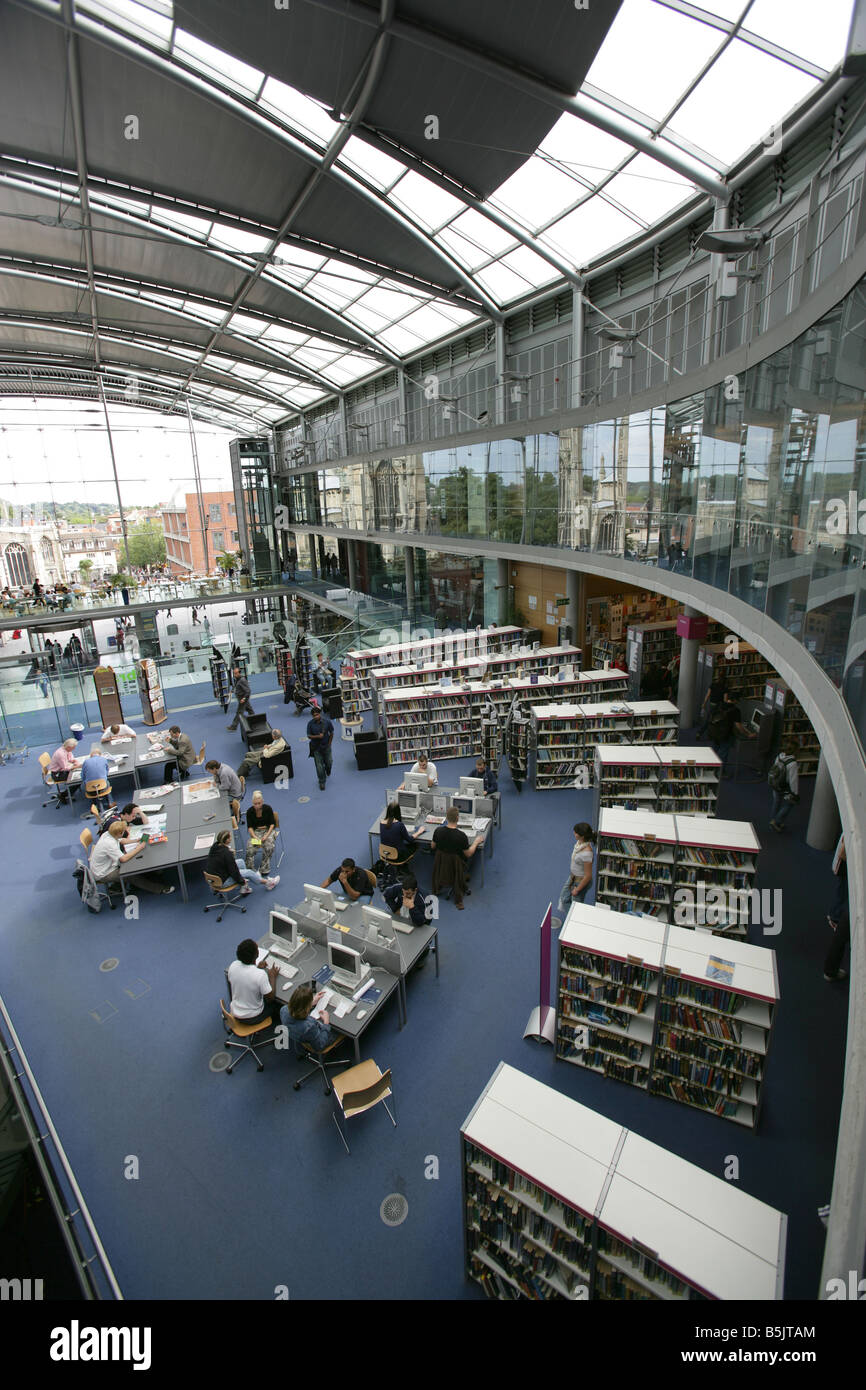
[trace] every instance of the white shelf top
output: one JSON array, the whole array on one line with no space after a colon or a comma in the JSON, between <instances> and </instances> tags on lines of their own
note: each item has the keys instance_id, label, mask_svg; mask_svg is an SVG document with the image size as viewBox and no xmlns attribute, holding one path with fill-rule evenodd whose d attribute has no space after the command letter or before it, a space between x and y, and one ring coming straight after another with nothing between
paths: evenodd
<instances>
[{"instance_id":1,"label":"white shelf top","mask_svg":"<svg viewBox=\"0 0 866 1390\"><path fill-rule=\"evenodd\" d=\"M613 1157L623 1134L622 1127L509 1066L503 1065L463 1130L465 1137L568 1203L592 1216L599 1202Z\"/></svg>"},{"instance_id":2,"label":"white shelf top","mask_svg":"<svg viewBox=\"0 0 866 1390\"><path fill-rule=\"evenodd\" d=\"M355 661L378 658L391 654L406 653L414 651L422 652L444 643L464 643L468 640L475 642L480 638L498 637L504 634L518 634L523 630L515 626L504 626L493 629L483 629L480 633L474 630L467 632L450 632L444 635L372 648L350 650L346 654L346 659Z\"/></svg>"},{"instance_id":3,"label":"white shelf top","mask_svg":"<svg viewBox=\"0 0 866 1390\"><path fill-rule=\"evenodd\" d=\"M560 945L624 959L628 956L638 956L645 966L658 969L661 964L665 924L654 918L640 917L603 907L574 903L560 932Z\"/></svg>"},{"instance_id":4,"label":"white shelf top","mask_svg":"<svg viewBox=\"0 0 866 1390\"><path fill-rule=\"evenodd\" d=\"M649 835L660 841L675 844L677 839L675 818L672 814L651 812L624 810L613 807L603 807L600 812L598 832L623 838L642 839Z\"/></svg>"},{"instance_id":5,"label":"white shelf top","mask_svg":"<svg viewBox=\"0 0 866 1390\"><path fill-rule=\"evenodd\" d=\"M712 1295L725 1300L773 1300L779 1296L779 1264L784 1255L785 1215L738 1188L629 1131L599 1217L602 1223L625 1238L635 1238L658 1254L660 1260Z\"/></svg>"},{"instance_id":6,"label":"white shelf top","mask_svg":"<svg viewBox=\"0 0 866 1390\"><path fill-rule=\"evenodd\" d=\"M669 765L676 762L693 762L700 765L717 768L721 768L721 759L712 749L706 746L695 747L691 746L669 745L657 749L659 761L665 765Z\"/></svg>"},{"instance_id":7,"label":"white shelf top","mask_svg":"<svg viewBox=\"0 0 866 1390\"><path fill-rule=\"evenodd\" d=\"M555 718L571 718L576 719L581 718L583 712L581 706L564 703L559 704L531 705L531 713L540 721Z\"/></svg>"},{"instance_id":8,"label":"white shelf top","mask_svg":"<svg viewBox=\"0 0 866 1390\"><path fill-rule=\"evenodd\" d=\"M617 766L627 764L633 765L658 767L658 761L654 744L608 744L606 745L596 745L595 753L596 759L602 767L607 766Z\"/></svg>"},{"instance_id":9,"label":"white shelf top","mask_svg":"<svg viewBox=\"0 0 866 1390\"><path fill-rule=\"evenodd\" d=\"M646 716L654 713L668 717L674 716L679 717L680 709L672 702L665 700L651 701L640 701L631 703L630 708L634 715Z\"/></svg>"},{"instance_id":10,"label":"white shelf top","mask_svg":"<svg viewBox=\"0 0 866 1390\"><path fill-rule=\"evenodd\" d=\"M580 673L580 678L581 682L593 684L603 684L610 681L617 680L628 682L628 673L615 668L584 671Z\"/></svg>"},{"instance_id":11,"label":"white shelf top","mask_svg":"<svg viewBox=\"0 0 866 1390\"><path fill-rule=\"evenodd\" d=\"M628 624L628 633L635 631L645 632L666 631L676 628L678 619L669 619Z\"/></svg>"},{"instance_id":12,"label":"white shelf top","mask_svg":"<svg viewBox=\"0 0 866 1390\"><path fill-rule=\"evenodd\" d=\"M683 975L717 989L728 989L765 1000L776 1001L779 997L774 949L748 943L736 937L724 937L712 936L683 927L670 926L664 965L677 967ZM707 968L711 956L733 963L734 969L729 983L708 977Z\"/></svg>"},{"instance_id":13,"label":"white shelf top","mask_svg":"<svg viewBox=\"0 0 866 1390\"><path fill-rule=\"evenodd\" d=\"M761 846L753 825L749 822L720 819L710 816L676 816L676 827L679 843L684 846L697 845L702 847L724 849L757 854Z\"/></svg>"}]
</instances>

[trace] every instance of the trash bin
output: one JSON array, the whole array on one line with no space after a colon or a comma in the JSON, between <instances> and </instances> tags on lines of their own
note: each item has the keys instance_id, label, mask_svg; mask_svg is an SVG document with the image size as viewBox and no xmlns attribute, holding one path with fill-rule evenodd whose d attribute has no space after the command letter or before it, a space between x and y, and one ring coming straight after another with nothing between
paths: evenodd
<instances>
[{"instance_id":1,"label":"trash bin","mask_svg":"<svg viewBox=\"0 0 866 1390\"><path fill-rule=\"evenodd\" d=\"M84 726L78 723L70 724L70 730L71 734L78 742L82 741L84 734Z\"/></svg>"}]
</instances>

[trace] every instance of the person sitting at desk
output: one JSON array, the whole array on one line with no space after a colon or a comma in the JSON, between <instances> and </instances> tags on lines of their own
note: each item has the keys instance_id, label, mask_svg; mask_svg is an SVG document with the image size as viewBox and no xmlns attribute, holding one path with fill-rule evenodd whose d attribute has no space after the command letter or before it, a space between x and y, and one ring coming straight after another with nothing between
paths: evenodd
<instances>
[{"instance_id":1,"label":"person sitting at desk","mask_svg":"<svg viewBox=\"0 0 866 1390\"><path fill-rule=\"evenodd\" d=\"M315 1052L322 1052L335 1041L335 1035L330 1026L329 1016L326 1010L322 1010L319 1021L310 1016L313 1009L323 996L324 990L314 995L312 988L307 984L296 987L287 1005L283 1005L280 1011L280 1020L287 1030L289 1036L300 1053L303 1044Z\"/></svg>"},{"instance_id":2,"label":"person sitting at desk","mask_svg":"<svg viewBox=\"0 0 866 1390\"><path fill-rule=\"evenodd\" d=\"M446 813L446 823L437 827L433 834L433 843L435 854L432 878L432 891L435 896L444 888L454 888L455 906L460 910L464 909L464 894L469 895L470 891L466 886L468 875L468 862L483 842L483 837L479 835L471 844L464 832L459 829L459 811L452 806Z\"/></svg>"},{"instance_id":3,"label":"person sitting at desk","mask_svg":"<svg viewBox=\"0 0 866 1390\"><path fill-rule=\"evenodd\" d=\"M106 743L118 738L135 738L136 734L134 730L124 723L119 724L112 724L105 729L101 738L101 743Z\"/></svg>"},{"instance_id":4,"label":"person sitting at desk","mask_svg":"<svg viewBox=\"0 0 866 1390\"><path fill-rule=\"evenodd\" d=\"M352 858L346 857L342 862L320 886L327 889L332 884L339 881L342 890L350 901L356 901L362 896L368 895L372 898L376 885L375 875L370 871L356 865Z\"/></svg>"},{"instance_id":5,"label":"person sitting at desk","mask_svg":"<svg viewBox=\"0 0 866 1390\"><path fill-rule=\"evenodd\" d=\"M218 833L210 848L204 866L204 872L220 878L224 888L230 883L242 883L242 896L252 892L248 882L253 882L265 886L269 891L276 887L280 880L279 876L267 877L252 868L239 866L232 848L232 832L227 829Z\"/></svg>"},{"instance_id":6,"label":"person sitting at desk","mask_svg":"<svg viewBox=\"0 0 866 1390\"><path fill-rule=\"evenodd\" d=\"M231 997L230 1010L233 1018L246 1024L256 1024L268 1017L275 1022L279 1006L276 994L277 966L256 965L259 947L253 939L246 939L236 947L236 960L231 963L226 971Z\"/></svg>"},{"instance_id":7,"label":"person sitting at desk","mask_svg":"<svg viewBox=\"0 0 866 1390\"><path fill-rule=\"evenodd\" d=\"M115 820L96 842L91 850L90 861L91 872L97 883L120 882L120 867L142 853L148 847L142 840L124 853L119 843L126 832L126 823L120 818ZM123 882L141 891L157 894L169 894L175 891L174 887L166 885L159 875L145 877L125 877Z\"/></svg>"},{"instance_id":8,"label":"person sitting at desk","mask_svg":"<svg viewBox=\"0 0 866 1390\"><path fill-rule=\"evenodd\" d=\"M86 787L88 783L98 781L109 781L109 761L103 754L99 745L92 745L89 756L85 758L81 770L82 785Z\"/></svg>"},{"instance_id":9,"label":"person sitting at desk","mask_svg":"<svg viewBox=\"0 0 866 1390\"><path fill-rule=\"evenodd\" d=\"M74 751L77 747L77 741L73 738L69 738L59 747L55 751L48 765L48 770L56 783L66 782L76 766ZM58 804L67 804L69 800L69 793L64 791L58 798Z\"/></svg>"},{"instance_id":10,"label":"person sitting at desk","mask_svg":"<svg viewBox=\"0 0 866 1390\"><path fill-rule=\"evenodd\" d=\"M400 809L398 803L391 803L386 808L385 819L380 824L380 844L388 846L396 850L398 854L397 860L393 862L397 868L408 862L417 851L416 840L423 834L425 826L423 824L415 831L414 835L410 835L400 817Z\"/></svg>"},{"instance_id":11,"label":"person sitting at desk","mask_svg":"<svg viewBox=\"0 0 866 1390\"><path fill-rule=\"evenodd\" d=\"M417 774L422 774L427 776L429 788L438 785L438 778L436 766L428 757L426 753L421 753L416 761L410 770L410 775Z\"/></svg>"},{"instance_id":12,"label":"person sitting at desk","mask_svg":"<svg viewBox=\"0 0 866 1390\"><path fill-rule=\"evenodd\" d=\"M495 794L498 790L498 779L496 774L492 769L488 767L484 758L479 756L476 760L474 776L483 781L484 795L489 796Z\"/></svg>"},{"instance_id":13,"label":"person sitting at desk","mask_svg":"<svg viewBox=\"0 0 866 1390\"><path fill-rule=\"evenodd\" d=\"M393 915L402 917L410 921L417 927L424 926L428 920L426 900L418 887L417 879L412 875L407 875L401 884L392 884L382 892L386 902Z\"/></svg>"},{"instance_id":14,"label":"person sitting at desk","mask_svg":"<svg viewBox=\"0 0 866 1390\"><path fill-rule=\"evenodd\" d=\"M212 774L215 783L219 789L227 792L231 798L238 800L242 797L241 783L237 774L229 765L214 759L206 762L206 770Z\"/></svg>"},{"instance_id":15,"label":"person sitting at desk","mask_svg":"<svg viewBox=\"0 0 866 1390\"><path fill-rule=\"evenodd\" d=\"M260 868L262 873L267 875L276 841L277 831L276 821L272 807L265 803L262 792L257 790L253 793L252 804L246 814L248 838L245 856L246 868L255 868L255 856L261 849L262 855Z\"/></svg>"},{"instance_id":16,"label":"person sitting at desk","mask_svg":"<svg viewBox=\"0 0 866 1390\"><path fill-rule=\"evenodd\" d=\"M164 744L165 750L174 753L179 780L188 780L189 768L197 762L198 755L189 736L181 731L180 726L174 725L169 728L168 735Z\"/></svg>"},{"instance_id":17,"label":"person sitting at desk","mask_svg":"<svg viewBox=\"0 0 866 1390\"><path fill-rule=\"evenodd\" d=\"M324 653L320 652L317 657L317 664L313 672L313 682L315 689L320 692L334 688L334 674L328 663Z\"/></svg>"}]
</instances>

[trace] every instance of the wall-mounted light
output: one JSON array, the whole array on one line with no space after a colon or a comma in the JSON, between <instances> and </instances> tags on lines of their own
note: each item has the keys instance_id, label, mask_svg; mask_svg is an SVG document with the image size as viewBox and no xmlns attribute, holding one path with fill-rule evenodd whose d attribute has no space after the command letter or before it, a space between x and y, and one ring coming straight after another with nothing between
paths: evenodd
<instances>
[{"instance_id":1,"label":"wall-mounted light","mask_svg":"<svg viewBox=\"0 0 866 1390\"><path fill-rule=\"evenodd\" d=\"M629 329L615 325L606 325L597 330L597 336L605 343L609 344L608 365L609 370L616 370L622 367L626 359L634 358L634 352L625 350L636 342L639 335L640 330Z\"/></svg>"}]
</instances>

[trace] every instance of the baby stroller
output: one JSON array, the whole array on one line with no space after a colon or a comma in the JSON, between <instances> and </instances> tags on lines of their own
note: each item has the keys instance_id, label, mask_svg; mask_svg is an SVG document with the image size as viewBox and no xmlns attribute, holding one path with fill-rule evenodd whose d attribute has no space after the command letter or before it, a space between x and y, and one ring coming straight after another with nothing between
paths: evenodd
<instances>
[{"instance_id":1,"label":"baby stroller","mask_svg":"<svg viewBox=\"0 0 866 1390\"><path fill-rule=\"evenodd\" d=\"M312 694L305 689L300 683L296 683L294 690L293 697L296 707L296 714L300 715L303 711L312 708L313 700Z\"/></svg>"}]
</instances>

